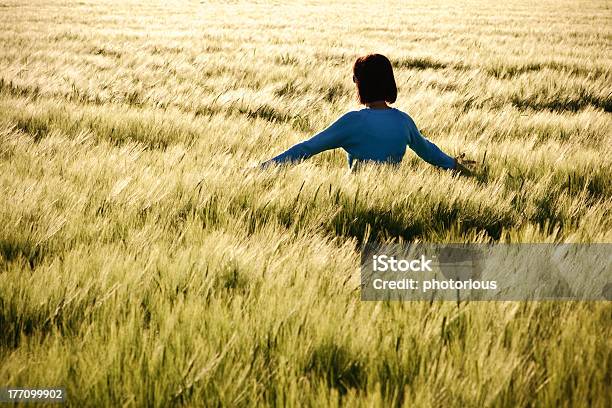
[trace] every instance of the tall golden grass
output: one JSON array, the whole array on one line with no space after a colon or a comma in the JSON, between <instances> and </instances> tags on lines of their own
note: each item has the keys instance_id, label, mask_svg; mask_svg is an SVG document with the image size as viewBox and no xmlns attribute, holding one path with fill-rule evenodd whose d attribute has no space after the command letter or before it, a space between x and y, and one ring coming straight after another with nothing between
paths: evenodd
<instances>
[{"instance_id":1,"label":"tall golden grass","mask_svg":"<svg viewBox=\"0 0 612 408\"><path fill-rule=\"evenodd\" d=\"M359 250L366 240L446 242L612 242L612 94L612 16L606 1L473 1L463 4L446 0L409 3L393 1L204 1L200 2L50 1L0 1L0 386L65 386L70 406L270 405L351 406L601 406L610 405L612 312L609 302L392 303L359 301ZM480 163L473 178L462 177L432 168L409 151L401 167L371 166L349 175L343 152L327 152L297 166L245 170L322 129L343 112L357 108L351 69L355 57L368 52L385 53L393 62L400 93L396 106L410 114L426 136L449 153L465 152Z\"/></svg>"}]
</instances>

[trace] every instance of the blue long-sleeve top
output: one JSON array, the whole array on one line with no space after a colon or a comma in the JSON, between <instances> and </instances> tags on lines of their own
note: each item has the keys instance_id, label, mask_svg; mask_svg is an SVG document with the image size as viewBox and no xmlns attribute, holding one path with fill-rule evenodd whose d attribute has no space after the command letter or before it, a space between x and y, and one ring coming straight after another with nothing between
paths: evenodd
<instances>
[{"instance_id":1,"label":"blue long-sleeve top","mask_svg":"<svg viewBox=\"0 0 612 408\"><path fill-rule=\"evenodd\" d=\"M326 129L307 140L293 146L281 154L262 164L292 162L306 159L323 151L338 148L342 148L347 152L349 168L353 168L353 164L364 161L399 163L402 159L408 146L427 163L447 169L455 168L455 160L443 152L433 143L422 136L411 117L407 114L395 108L383 109L364 108L364 109L347 112Z\"/></svg>"}]
</instances>

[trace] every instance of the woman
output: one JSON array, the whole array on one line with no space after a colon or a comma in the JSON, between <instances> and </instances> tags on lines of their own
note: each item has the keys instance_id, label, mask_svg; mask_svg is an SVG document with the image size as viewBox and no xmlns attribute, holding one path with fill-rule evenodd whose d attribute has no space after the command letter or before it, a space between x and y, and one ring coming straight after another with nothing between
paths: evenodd
<instances>
[{"instance_id":1,"label":"woman","mask_svg":"<svg viewBox=\"0 0 612 408\"><path fill-rule=\"evenodd\" d=\"M359 163L370 161L375 162L398 163L402 160L407 146L416 152L418 156L430 164L446 169L454 169L464 172L469 172L457 158L453 158L444 153L434 144L421 135L412 119L408 114L387 105L396 101L397 89L390 61L385 56L378 54L371 54L357 59L353 68L353 81L356 85L360 102L367 108L346 113L330 126L310 139L294 145L283 153L263 163L262 166L277 163L293 162L306 159L323 151L341 147L347 152L349 168L354 169Z\"/></svg>"}]
</instances>

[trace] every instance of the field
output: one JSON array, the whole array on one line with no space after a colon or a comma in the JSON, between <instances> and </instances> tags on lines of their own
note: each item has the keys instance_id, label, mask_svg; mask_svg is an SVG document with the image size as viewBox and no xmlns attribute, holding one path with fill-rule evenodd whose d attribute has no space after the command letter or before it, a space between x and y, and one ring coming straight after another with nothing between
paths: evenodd
<instances>
[{"instance_id":1,"label":"field","mask_svg":"<svg viewBox=\"0 0 612 408\"><path fill-rule=\"evenodd\" d=\"M405 242L612 242L612 7L608 1L401 2L389 1L185 1L181 2L27 1L0 0L0 386L64 386L69 406L285 406L610 406L612 395L612 305L608 302L362 302L359 290L359 249L370 240ZM393 62L400 93L395 106L411 115L423 133L450 154L464 153L479 163L473 178L434 169L409 151L400 167L371 166L351 175L343 151L326 152L296 166L248 169L319 131L357 104L351 69L356 56L371 52L385 53Z\"/></svg>"}]
</instances>

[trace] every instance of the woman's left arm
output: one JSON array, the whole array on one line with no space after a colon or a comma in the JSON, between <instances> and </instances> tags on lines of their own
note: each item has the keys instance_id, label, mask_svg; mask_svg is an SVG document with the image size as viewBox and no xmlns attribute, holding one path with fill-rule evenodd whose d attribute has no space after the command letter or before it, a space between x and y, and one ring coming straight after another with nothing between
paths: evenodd
<instances>
[{"instance_id":1,"label":"woman's left arm","mask_svg":"<svg viewBox=\"0 0 612 408\"><path fill-rule=\"evenodd\" d=\"M279 155L263 163L262 166L275 163L281 163L301 161L313 156L321 152L339 147L343 147L347 139L359 125L358 122L358 111L352 111L346 113L338 119L326 129L317 134L308 140L298 143Z\"/></svg>"}]
</instances>

